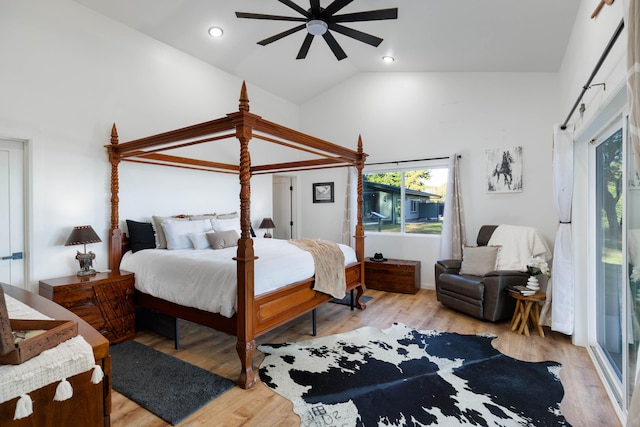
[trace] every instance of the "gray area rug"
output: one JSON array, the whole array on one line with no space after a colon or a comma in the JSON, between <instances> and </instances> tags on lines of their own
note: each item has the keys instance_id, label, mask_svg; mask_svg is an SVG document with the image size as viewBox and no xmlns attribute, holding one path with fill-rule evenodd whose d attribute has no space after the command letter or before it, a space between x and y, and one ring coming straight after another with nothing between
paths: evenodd
<instances>
[{"instance_id":1,"label":"gray area rug","mask_svg":"<svg viewBox=\"0 0 640 427\"><path fill-rule=\"evenodd\" d=\"M331 299L330 302L343 305L350 306L351 304L351 297L349 293L342 299L335 298ZM365 304L373 298L369 296L362 296L360 301ZM355 295L354 297L354 303L355 301Z\"/></svg>"},{"instance_id":2,"label":"gray area rug","mask_svg":"<svg viewBox=\"0 0 640 427\"><path fill-rule=\"evenodd\" d=\"M266 355L258 373L264 384L293 402L294 410L301 418L301 426L451 426L468 425L489 427L526 426L569 426L559 409L564 392L559 376L561 365L556 362L525 362L503 355L491 345L494 335L466 335L430 330L422 331L397 323L387 330L365 327L349 332L296 343L264 344L257 347Z\"/></svg>"},{"instance_id":3,"label":"gray area rug","mask_svg":"<svg viewBox=\"0 0 640 427\"><path fill-rule=\"evenodd\" d=\"M235 386L235 382L173 357L134 341L127 341L110 346L110 352L112 359L112 388L169 423L175 425L226 391Z\"/></svg>"}]
</instances>

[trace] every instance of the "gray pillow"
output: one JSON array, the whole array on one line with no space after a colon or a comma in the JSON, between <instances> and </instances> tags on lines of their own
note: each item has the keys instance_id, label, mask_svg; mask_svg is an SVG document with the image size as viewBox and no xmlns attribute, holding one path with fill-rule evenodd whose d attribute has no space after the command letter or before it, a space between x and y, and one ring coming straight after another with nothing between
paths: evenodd
<instances>
[{"instance_id":1,"label":"gray pillow","mask_svg":"<svg viewBox=\"0 0 640 427\"><path fill-rule=\"evenodd\" d=\"M479 246L475 247L469 246L463 246L463 256L460 273L466 275L483 276L487 273L495 270L497 258L500 247L498 246Z\"/></svg>"},{"instance_id":2,"label":"gray pillow","mask_svg":"<svg viewBox=\"0 0 640 427\"><path fill-rule=\"evenodd\" d=\"M207 232L206 235L212 249L221 249L229 247L233 247L238 245L239 234L234 230L225 230L227 231Z\"/></svg>"}]
</instances>

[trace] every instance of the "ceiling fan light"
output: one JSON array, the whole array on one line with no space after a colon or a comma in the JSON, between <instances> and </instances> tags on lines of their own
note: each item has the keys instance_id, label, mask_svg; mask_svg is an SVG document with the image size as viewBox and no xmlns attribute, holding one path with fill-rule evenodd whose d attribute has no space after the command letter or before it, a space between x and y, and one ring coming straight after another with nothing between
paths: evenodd
<instances>
[{"instance_id":1,"label":"ceiling fan light","mask_svg":"<svg viewBox=\"0 0 640 427\"><path fill-rule=\"evenodd\" d=\"M212 27L210 28L209 28L208 32L211 37L217 38L222 36L223 34L223 30L219 27Z\"/></svg>"},{"instance_id":2,"label":"ceiling fan light","mask_svg":"<svg viewBox=\"0 0 640 427\"><path fill-rule=\"evenodd\" d=\"M308 33L314 36L322 35L325 34L328 29L328 23L318 19L314 19L307 22L306 25Z\"/></svg>"}]
</instances>

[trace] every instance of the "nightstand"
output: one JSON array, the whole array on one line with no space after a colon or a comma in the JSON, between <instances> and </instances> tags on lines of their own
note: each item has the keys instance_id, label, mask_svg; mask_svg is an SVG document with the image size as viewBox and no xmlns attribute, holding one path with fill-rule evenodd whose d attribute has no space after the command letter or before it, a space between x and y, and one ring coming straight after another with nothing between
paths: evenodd
<instances>
[{"instance_id":1,"label":"nightstand","mask_svg":"<svg viewBox=\"0 0 640 427\"><path fill-rule=\"evenodd\" d=\"M43 280L39 282L39 294L70 310L91 325L111 342L115 343L135 338L134 279L134 274L126 271L115 271L111 272L99 273L92 276L70 276Z\"/></svg>"},{"instance_id":2,"label":"nightstand","mask_svg":"<svg viewBox=\"0 0 640 427\"><path fill-rule=\"evenodd\" d=\"M389 259L382 261L372 261L368 257L365 261L365 282L367 288L385 291L415 294L420 288L420 261Z\"/></svg>"}]
</instances>

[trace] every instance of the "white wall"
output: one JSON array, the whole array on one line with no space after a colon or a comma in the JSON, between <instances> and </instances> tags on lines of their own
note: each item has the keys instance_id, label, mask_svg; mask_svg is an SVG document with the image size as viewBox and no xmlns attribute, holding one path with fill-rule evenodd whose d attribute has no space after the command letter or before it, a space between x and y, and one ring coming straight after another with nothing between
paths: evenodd
<instances>
[{"instance_id":1,"label":"white wall","mask_svg":"<svg viewBox=\"0 0 640 427\"><path fill-rule=\"evenodd\" d=\"M482 224L510 224L536 226L552 246L557 224L551 189L551 129L562 113L557 102L559 86L558 75L551 73L361 73L302 106L302 131L355 148L358 134L362 135L365 152L369 154L367 162L381 162L447 156L457 153L462 155L460 162L463 198L468 243L473 244ZM422 287L434 287L433 266L439 255L439 236L394 236L369 233L365 241L366 256L381 252L387 257L421 260ZM523 146L523 193L489 194L485 191L485 149ZM321 206L303 203L302 228L324 238L337 239L341 230L340 223L344 205L342 197L337 197L335 206ZM344 194L346 174L329 170L315 172L301 180L302 196L311 195L311 182L336 181L336 194ZM318 220L329 215L332 221Z\"/></svg>"},{"instance_id":2,"label":"white wall","mask_svg":"<svg viewBox=\"0 0 640 427\"><path fill-rule=\"evenodd\" d=\"M110 218L109 199L110 169L104 145L109 143L111 125L116 122L121 142L212 119L237 110L241 80L127 28L68 0L0 0L0 52L2 64L0 68L0 136L28 140L32 180L30 184L31 198L30 236L31 290L37 291L37 280L72 274L79 268L74 256L77 247L63 247L73 225L91 224L104 242L88 246L97 256L95 267L102 270L107 268L106 241ZM141 219L156 213L198 213L209 211L237 210L239 188L232 180L201 172L175 171L171 169L146 173L145 166L124 164L120 186L123 214L120 219ZM252 111L270 120L296 128L299 123L299 107L247 83ZM257 221L271 212L270 179L262 178L255 183L252 216ZM158 191L165 196L160 206L152 195ZM152 184L146 188L140 187L142 183ZM129 186L136 179L138 187Z\"/></svg>"}]
</instances>

